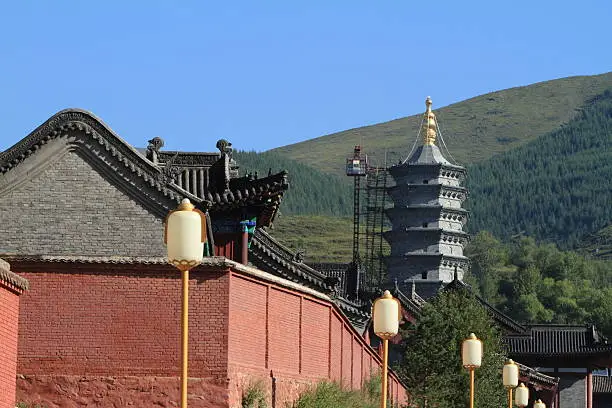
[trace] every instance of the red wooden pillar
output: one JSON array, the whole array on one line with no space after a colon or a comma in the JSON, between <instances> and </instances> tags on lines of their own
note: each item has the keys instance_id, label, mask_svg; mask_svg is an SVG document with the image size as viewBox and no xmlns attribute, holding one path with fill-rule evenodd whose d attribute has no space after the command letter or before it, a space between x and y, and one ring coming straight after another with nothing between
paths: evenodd
<instances>
[{"instance_id":1,"label":"red wooden pillar","mask_svg":"<svg viewBox=\"0 0 612 408\"><path fill-rule=\"evenodd\" d=\"M588 369L588 371L586 379L586 407L588 408L592 408L593 396L593 390L592 373L591 369Z\"/></svg>"},{"instance_id":2,"label":"red wooden pillar","mask_svg":"<svg viewBox=\"0 0 612 408\"><path fill-rule=\"evenodd\" d=\"M246 224L245 223L242 227L242 231L241 254L241 262L244 266L248 264L248 229Z\"/></svg>"}]
</instances>

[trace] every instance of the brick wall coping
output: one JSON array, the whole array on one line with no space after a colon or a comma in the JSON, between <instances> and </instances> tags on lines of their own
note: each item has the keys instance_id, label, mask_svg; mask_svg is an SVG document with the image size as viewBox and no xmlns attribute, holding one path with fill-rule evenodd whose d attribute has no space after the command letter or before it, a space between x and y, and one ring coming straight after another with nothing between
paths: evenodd
<instances>
[{"instance_id":1,"label":"brick wall coping","mask_svg":"<svg viewBox=\"0 0 612 408\"><path fill-rule=\"evenodd\" d=\"M96 264L157 265L168 265L167 258L161 257L134 257L94 256L90 257L84 256L63 256L41 255L28 255L24 256L16 255L5 255L4 257L14 262L53 263L73 263ZM201 265L205 267L223 268L225 269L230 268L236 271L288 288L331 302L332 300L329 296L308 287L268 273L254 267L244 265L221 256L215 256L213 257L205 257ZM11 272L9 273L18 279L27 283L26 280ZM0 263L0 275L2 270ZM7 262L1 261L7 265Z\"/></svg>"},{"instance_id":2,"label":"brick wall coping","mask_svg":"<svg viewBox=\"0 0 612 408\"><path fill-rule=\"evenodd\" d=\"M14 273L10 271L10 264L2 259L0 259L0 281L7 283L21 290L27 290L29 287L29 282L25 279Z\"/></svg>"},{"instance_id":3,"label":"brick wall coping","mask_svg":"<svg viewBox=\"0 0 612 408\"><path fill-rule=\"evenodd\" d=\"M242 264L223 257L212 257L213 263L217 258L222 262L224 267L229 267L236 271L244 273L244 274L259 278L268 282L277 284L280 286L298 291L320 299L328 301L333 303L333 300L328 296L322 293L308 287L271 274L250 266L246 266Z\"/></svg>"}]
</instances>

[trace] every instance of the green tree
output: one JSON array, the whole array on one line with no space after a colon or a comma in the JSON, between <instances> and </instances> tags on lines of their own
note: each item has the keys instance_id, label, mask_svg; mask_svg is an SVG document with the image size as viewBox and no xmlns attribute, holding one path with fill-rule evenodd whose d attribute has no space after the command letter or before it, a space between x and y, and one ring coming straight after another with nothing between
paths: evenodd
<instances>
[{"instance_id":1,"label":"green tree","mask_svg":"<svg viewBox=\"0 0 612 408\"><path fill-rule=\"evenodd\" d=\"M442 292L423 308L422 315L417 324L403 329L404 358L397 369L410 391L412 402L419 406L434 406L438 408L453 408L467 405L469 397L469 376L467 370L462 367L461 352L462 341L473 331L484 343L483 365L476 371L476 406L483 408L504 406L505 402L505 392L502 385L501 372L505 357L500 335L491 318L471 293L463 289L454 289Z\"/></svg>"},{"instance_id":2,"label":"green tree","mask_svg":"<svg viewBox=\"0 0 612 408\"><path fill-rule=\"evenodd\" d=\"M471 263L470 272L472 276L476 279L480 294L489 301L501 301L498 299L498 290L501 271L507 263L509 258L508 249L488 231L481 231L474 237L466 248L466 256L470 258Z\"/></svg>"}]
</instances>

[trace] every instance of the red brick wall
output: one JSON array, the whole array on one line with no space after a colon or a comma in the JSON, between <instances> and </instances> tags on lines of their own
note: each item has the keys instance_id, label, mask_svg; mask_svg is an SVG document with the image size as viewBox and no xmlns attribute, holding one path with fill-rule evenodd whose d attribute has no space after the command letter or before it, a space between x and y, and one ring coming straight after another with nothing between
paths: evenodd
<instances>
[{"instance_id":1,"label":"red brick wall","mask_svg":"<svg viewBox=\"0 0 612 408\"><path fill-rule=\"evenodd\" d=\"M180 272L168 266L134 266L126 265L104 266L69 264L65 265L13 265L13 269L29 279L31 289L22 296L19 331L18 373L28 376L41 375L102 377L106 376L177 377L180 372L180 305L181 287ZM196 268L190 273L189 358L189 377L204 379L212 384L221 383L225 386L227 377L227 326L229 274L225 271L215 271Z\"/></svg>"},{"instance_id":2,"label":"red brick wall","mask_svg":"<svg viewBox=\"0 0 612 408\"><path fill-rule=\"evenodd\" d=\"M11 408L15 406L15 402L17 355L17 342L18 326L19 304L19 293L16 288L0 280L0 408Z\"/></svg>"},{"instance_id":3,"label":"red brick wall","mask_svg":"<svg viewBox=\"0 0 612 408\"><path fill-rule=\"evenodd\" d=\"M243 391L255 382L260 382L268 392L268 403L272 406L272 393L277 406L283 406L286 402L294 400L308 385L323 379L341 381L344 385L359 388L380 366L380 359L331 302L232 271L230 279L229 320L229 337L228 350L230 386L229 393L230 406L239 406ZM395 401L405 401L405 392L395 376L390 376L390 397Z\"/></svg>"},{"instance_id":4,"label":"red brick wall","mask_svg":"<svg viewBox=\"0 0 612 408\"><path fill-rule=\"evenodd\" d=\"M15 264L13 269L30 280L31 289L21 299L17 372L25 376L18 382L18 398L28 402L42 402L51 408L62 406L63 401L78 400L89 406L103 406L110 401L118 401L119 406L130 403L135 407L148 407L165 399L175 401L178 395L180 321L180 285L179 272L167 266L48 264ZM255 379L261 379L267 388L271 403L273 382L276 407L295 399L307 386L321 379L341 380L347 386L359 387L380 364L380 359L331 302L244 273L197 268L191 272L190 293L190 378L190 406L239 406L242 392Z\"/></svg>"}]
</instances>

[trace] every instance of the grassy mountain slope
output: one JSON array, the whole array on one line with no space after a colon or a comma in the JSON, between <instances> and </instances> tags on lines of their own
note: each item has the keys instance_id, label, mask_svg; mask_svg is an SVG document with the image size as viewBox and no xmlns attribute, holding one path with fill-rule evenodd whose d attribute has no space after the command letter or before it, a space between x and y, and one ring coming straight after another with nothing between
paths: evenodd
<instances>
[{"instance_id":1,"label":"grassy mountain slope","mask_svg":"<svg viewBox=\"0 0 612 408\"><path fill-rule=\"evenodd\" d=\"M448 147L457 162L467 164L485 160L496 154L519 146L557 128L571 119L576 113L576 109L583 105L591 98L612 86L612 72L600 75L564 78L496 92L483 95L435 110ZM386 150L389 164L407 156L417 134L422 114L418 114L383 123L353 129L274 149L273 151L328 172L340 175L344 172L345 159L352 153L354 145L361 144L364 150L377 165L383 165ZM435 95L432 96L435 105Z\"/></svg>"},{"instance_id":2,"label":"grassy mountain slope","mask_svg":"<svg viewBox=\"0 0 612 408\"><path fill-rule=\"evenodd\" d=\"M305 250L305 262L349 262L352 258L352 218L344 218L324 216L292 215L280 215L275 221L273 229L268 230L271 235L293 250Z\"/></svg>"}]
</instances>

